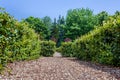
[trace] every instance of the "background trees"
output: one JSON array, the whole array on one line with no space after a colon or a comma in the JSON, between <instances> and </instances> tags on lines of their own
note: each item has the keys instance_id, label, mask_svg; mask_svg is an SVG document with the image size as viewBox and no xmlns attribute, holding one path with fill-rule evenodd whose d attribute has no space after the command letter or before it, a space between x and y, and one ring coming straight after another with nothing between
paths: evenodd
<instances>
[{"instance_id":1,"label":"background trees","mask_svg":"<svg viewBox=\"0 0 120 80\"><path fill-rule=\"evenodd\" d=\"M36 33L40 35L40 39L47 39L49 34L49 31L47 27L48 23L44 21L44 23L40 18L36 18L31 16L29 17L25 19L24 18L24 22L25 22L29 23L29 27L35 30ZM45 20L45 19L44 18L44 20Z\"/></svg>"},{"instance_id":2,"label":"background trees","mask_svg":"<svg viewBox=\"0 0 120 80\"><path fill-rule=\"evenodd\" d=\"M96 15L96 19L97 23L96 21L97 25L103 26L101 25L103 25L103 21L104 21L108 20L109 16L109 14L105 11L103 11L99 13Z\"/></svg>"},{"instance_id":3,"label":"background trees","mask_svg":"<svg viewBox=\"0 0 120 80\"><path fill-rule=\"evenodd\" d=\"M95 21L95 16L93 15L93 11L89 9L85 9L84 8L80 9L77 9L69 10L67 14L66 21L66 34L65 32L66 37L71 38L73 40L79 37L80 36L81 36L89 32L89 31L94 29L94 25L96 24Z\"/></svg>"},{"instance_id":4,"label":"background trees","mask_svg":"<svg viewBox=\"0 0 120 80\"><path fill-rule=\"evenodd\" d=\"M104 26L98 25L101 27L99 27L80 37L74 41L72 42L63 43L60 48L57 49L62 53L62 55L67 57L70 56L68 57L74 56L78 58L79 59L87 61L91 61L96 63L112 65L116 66L120 66L120 16L119 14L115 15L117 14L114 15L109 17L109 19L102 24Z\"/></svg>"},{"instance_id":5,"label":"background trees","mask_svg":"<svg viewBox=\"0 0 120 80\"><path fill-rule=\"evenodd\" d=\"M46 16L43 18L36 18L31 16L25 19L20 22L16 20L10 15L2 9L0 7L0 70L5 66L7 62L11 62L15 60L20 60L33 59L37 58L42 55L44 56L47 52L47 56L52 56L55 50L55 45L58 47L61 46L61 43L71 41L70 43L66 43L62 44L62 48L61 48L65 54L63 53L64 56L76 56L77 57L84 60L84 59L91 60L95 60L98 62L103 63L108 60L107 64L118 65L116 66L120 65L120 56L119 54L120 50L120 46L119 42L120 38L120 12L116 11L115 15L111 16L107 13L108 12L103 11L94 16L93 12L89 9L83 9L85 8L80 9L77 9L69 10L65 19L64 16L59 16L57 20L56 17L52 23L52 21L50 17ZM54 42L48 41L46 40L53 40ZM98 25L98 28L93 26L95 26ZM78 39L76 38L81 37ZM78 53L80 53L81 54L76 54ZM72 43L75 42L74 44ZM70 48L73 47L72 49Z\"/></svg>"},{"instance_id":6,"label":"background trees","mask_svg":"<svg viewBox=\"0 0 120 80\"><path fill-rule=\"evenodd\" d=\"M57 21L55 17L54 20L54 21L50 30L51 32L50 37L52 38L49 38L56 42L56 46L59 47L60 46L62 41L64 41L64 37L65 31L64 33L65 27L65 20L63 15L62 18L60 14L58 20Z\"/></svg>"},{"instance_id":7,"label":"background trees","mask_svg":"<svg viewBox=\"0 0 120 80\"><path fill-rule=\"evenodd\" d=\"M40 35L40 39L45 40L54 40L52 41L56 42L56 46L58 47L60 46L62 42L73 41L79 37L84 35L88 33L99 25L99 26L103 26L103 23L107 21L109 19L110 15L105 11L103 11L97 14L93 14L93 11L91 9L87 8L82 8L78 9L72 9L68 10L66 17L59 15L59 17L58 18L54 18L53 22L52 19L48 16L46 16L42 18L38 18L32 17L32 16L25 19L23 20L28 23L29 23L29 27L35 30L36 33ZM119 11L116 11L115 15L119 15Z\"/></svg>"},{"instance_id":8,"label":"background trees","mask_svg":"<svg viewBox=\"0 0 120 80\"><path fill-rule=\"evenodd\" d=\"M46 27L50 30L52 25L52 21L50 17L48 16L46 16L42 18L42 20Z\"/></svg>"}]
</instances>

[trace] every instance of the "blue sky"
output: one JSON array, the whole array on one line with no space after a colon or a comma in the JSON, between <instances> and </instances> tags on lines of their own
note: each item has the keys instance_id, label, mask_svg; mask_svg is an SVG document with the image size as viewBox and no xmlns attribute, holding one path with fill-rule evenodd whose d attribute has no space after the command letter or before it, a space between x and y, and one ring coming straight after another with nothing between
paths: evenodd
<instances>
[{"instance_id":1,"label":"blue sky","mask_svg":"<svg viewBox=\"0 0 120 80\"><path fill-rule=\"evenodd\" d=\"M71 9L80 8L89 8L94 11L95 14L100 12L102 11L106 11L110 14L114 14L115 11L118 10L120 11L120 0L0 0L0 7L1 7L5 8L7 12L8 12L17 19L19 19L19 20L23 18L26 18L30 16L39 17L41 18L45 16L49 16L53 19L55 17L59 17L57 16L61 15L65 16L67 12L67 10Z\"/></svg>"}]
</instances>

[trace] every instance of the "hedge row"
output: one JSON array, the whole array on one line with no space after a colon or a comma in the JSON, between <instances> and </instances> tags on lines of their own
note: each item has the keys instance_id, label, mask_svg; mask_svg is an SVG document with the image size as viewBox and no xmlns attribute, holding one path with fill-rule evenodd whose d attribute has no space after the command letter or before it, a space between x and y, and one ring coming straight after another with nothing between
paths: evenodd
<instances>
[{"instance_id":1,"label":"hedge row","mask_svg":"<svg viewBox=\"0 0 120 80\"><path fill-rule=\"evenodd\" d=\"M73 53L73 49L71 48L72 46L72 42L65 42L61 44L62 46L58 49L59 53L60 51L62 55L64 57L73 57L74 56Z\"/></svg>"},{"instance_id":2,"label":"hedge row","mask_svg":"<svg viewBox=\"0 0 120 80\"><path fill-rule=\"evenodd\" d=\"M56 46L55 42L51 41L41 41L40 43L41 49L41 53L39 53L43 56L48 57L53 56L53 55L55 51L55 44Z\"/></svg>"},{"instance_id":3,"label":"hedge row","mask_svg":"<svg viewBox=\"0 0 120 80\"><path fill-rule=\"evenodd\" d=\"M76 58L77 57L80 59L87 60L91 60L91 61L100 63L105 64L114 65L119 66L120 64L120 41L119 43L120 37L120 16L116 16L118 17L111 17L109 21L108 21L102 26L100 28L93 31L89 33L89 34L82 37L74 42L73 48L75 49L74 54L76 54Z\"/></svg>"},{"instance_id":4,"label":"hedge row","mask_svg":"<svg viewBox=\"0 0 120 80\"><path fill-rule=\"evenodd\" d=\"M24 22L19 22L9 15L8 13L4 12L0 12L0 70L2 70L7 63L10 62L24 60L29 60L38 58L42 55L43 56L47 56L45 57L52 56L54 54L55 50L55 42L51 41L40 41L38 36L33 29L29 28L29 24Z\"/></svg>"},{"instance_id":5,"label":"hedge row","mask_svg":"<svg viewBox=\"0 0 120 80\"><path fill-rule=\"evenodd\" d=\"M120 66L120 16L114 16L109 18L109 21L105 22L103 26L99 27L96 29L92 31L86 35L83 36L76 40L72 43L72 46L69 45L69 43L66 43L61 46L63 50L63 52L61 49L62 53L62 54L69 55L72 53L76 57L79 59L83 60L87 60L99 63L111 65ZM67 48L69 49L66 49Z\"/></svg>"},{"instance_id":6,"label":"hedge row","mask_svg":"<svg viewBox=\"0 0 120 80\"><path fill-rule=\"evenodd\" d=\"M16 21L16 20L7 13L5 12L0 12L0 70L7 64L5 63L16 61L14 60L20 61L18 60L34 59L39 57L40 55L40 41L38 39L37 33L36 35L33 29L28 28L28 24Z\"/></svg>"}]
</instances>

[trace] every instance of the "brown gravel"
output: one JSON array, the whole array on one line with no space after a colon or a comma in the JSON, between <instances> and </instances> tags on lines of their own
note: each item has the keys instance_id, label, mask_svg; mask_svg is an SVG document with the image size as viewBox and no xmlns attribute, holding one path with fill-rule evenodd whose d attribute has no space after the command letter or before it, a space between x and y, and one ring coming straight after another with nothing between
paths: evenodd
<instances>
[{"instance_id":1,"label":"brown gravel","mask_svg":"<svg viewBox=\"0 0 120 80\"><path fill-rule=\"evenodd\" d=\"M70 58L54 57L42 57L42 58L35 60L30 61L16 62L8 64L8 72L5 72L4 75L1 75L0 80L120 80L120 70L119 68L115 68L104 66L93 64L90 62L80 61L74 58Z\"/></svg>"}]
</instances>

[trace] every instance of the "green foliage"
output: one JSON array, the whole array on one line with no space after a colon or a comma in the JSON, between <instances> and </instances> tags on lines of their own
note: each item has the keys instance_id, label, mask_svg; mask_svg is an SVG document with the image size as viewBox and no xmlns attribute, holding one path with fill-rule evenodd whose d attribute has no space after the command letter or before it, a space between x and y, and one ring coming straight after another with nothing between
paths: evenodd
<instances>
[{"instance_id":1,"label":"green foliage","mask_svg":"<svg viewBox=\"0 0 120 80\"><path fill-rule=\"evenodd\" d=\"M44 39L43 40L47 38L49 34L49 32L47 26L46 25L48 24L44 24L44 22L39 18L29 17L25 19L24 22L26 22L30 24L29 27L33 29L34 29L37 34L40 34L40 39Z\"/></svg>"},{"instance_id":2,"label":"green foliage","mask_svg":"<svg viewBox=\"0 0 120 80\"><path fill-rule=\"evenodd\" d=\"M46 27L50 30L52 25L52 21L50 17L48 16L46 16L42 18L42 20Z\"/></svg>"},{"instance_id":3,"label":"green foliage","mask_svg":"<svg viewBox=\"0 0 120 80\"><path fill-rule=\"evenodd\" d=\"M51 36L50 36L52 41L56 42L57 43L59 36L59 28L56 21L56 17L54 20L54 23L52 25L51 32Z\"/></svg>"},{"instance_id":4,"label":"green foliage","mask_svg":"<svg viewBox=\"0 0 120 80\"><path fill-rule=\"evenodd\" d=\"M13 21L14 23L13 17L10 17L8 13L2 12L0 12L0 69L2 69L8 61L10 55L11 57L12 53L8 55L6 52L6 47L12 43L15 39L15 36L18 36L16 35L15 26L12 25L14 25Z\"/></svg>"},{"instance_id":5,"label":"green foliage","mask_svg":"<svg viewBox=\"0 0 120 80\"><path fill-rule=\"evenodd\" d=\"M69 38L73 40L74 40L79 37L89 32L89 31L94 29L94 25L96 25L95 21L96 23L95 16L94 17L93 13L90 9L86 9L82 8L83 9L77 9L69 10L67 14L66 21L66 27L65 32L66 30L65 34L65 38Z\"/></svg>"},{"instance_id":6,"label":"green foliage","mask_svg":"<svg viewBox=\"0 0 120 80\"><path fill-rule=\"evenodd\" d=\"M59 47L55 49L56 52L60 52L61 54L61 47Z\"/></svg>"},{"instance_id":7,"label":"green foliage","mask_svg":"<svg viewBox=\"0 0 120 80\"><path fill-rule=\"evenodd\" d=\"M58 40L56 45L58 48L61 44L63 42L65 33L64 34L65 30L64 32L65 28L65 21L64 16L61 17L60 15L59 18L57 22L58 22L59 34Z\"/></svg>"},{"instance_id":8,"label":"green foliage","mask_svg":"<svg viewBox=\"0 0 120 80\"><path fill-rule=\"evenodd\" d=\"M9 62L11 62L17 60L17 61L19 60L34 59L39 57L40 55L40 43L39 45L40 41L38 39L37 33L36 35L33 29L28 28L29 25L25 23L19 22L9 15L8 13L4 12L0 12L0 70Z\"/></svg>"},{"instance_id":9,"label":"green foliage","mask_svg":"<svg viewBox=\"0 0 120 80\"><path fill-rule=\"evenodd\" d=\"M55 51L55 44L56 46L55 42L51 41L42 41L40 42L41 48L41 55L46 57L53 56L53 55Z\"/></svg>"},{"instance_id":10,"label":"green foliage","mask_svg":"<svg viewBox=\"0 0 120 80\"><path fill-rule=\"evenodd\" d=\"M91 60L91 61L100 63L107 64L111 65L120 66L120 46L119 42L120 38L120 16L116 16L118 17L110 17L108 22L107 20L107 22L103 24L103 26L90 32L90 33L81 37L74 42L73 47L75 56L80 59L85 60Z\"/></svg>"},{"instance_id":11,"label":"green foliage","mask_svg":"<svg viewBox=\"0 0 120 80\"><path fill-rule=\"evenodd\" d=\"M52 26L52 21L50 17L48 16L46 16L42 18L42 21L45 26L46 26L47 30L47 34L45 34L46 36L46 40L49 40L50 38L50 34Z\"/></svg>"},{"instance_id":12,"label":"green foliage","mask_svg":"<svg viewBox=\"0 0 120 80\"><path fill-rule=\"evenodd\" d=\"M33 59L38 58L40 55L40 44L39 46L40 42L38 38L38 37L37 33L36 35L33 29L31 29L28 27L29 25L22 23L18 23L18 27L17 25L18 31L18 35L20 35L18 39L17 37L17 40L11 45L7 47L9 47L11 48L7 50L12 51L14 52L14 56L11 57L14 58L16 60L20 60Z\"/></svg>"},{"instance_id":13,"label":"green foliage","mask_svg":"<svg viewBox=\"0 0 120 80\"><path fill-rule=\"evenodd\" d=\"M61 52L62 56L67 57L73 57L75 55L73 55L72 42L66 42L62 43L62 44L60 48L59 47L59 52Z\"/></svg>"},{"instance_id":14,"label":"green foliage","mask_svg":"<svg viewBox=\"0 0 120 80\"><path fill-rule=\"evenodd\" d=\"M39 55L46 56L53 56L55 50L62 53L62 56L67 57L76 57L83 60L88 60L99 63L112 65L119 66L120 66L120 12L116 11L115 15L110 17L107 12L104 11L96 15L94 15L92 11L90 9L86 9L82 8L83 9L77 9L69 10L67 14L66 21L65 21L64 17L59 16L58 20L54 19L53 25L51 19L47 16L42 19L38 18L30 17L27 18L21 22L19 22L7 13L5 12L3 8L0 8L0 70L2 70L5 65L9 62L24 60L36 59L37 58L41 56ZM54 41L41 41L38 39L49 40L49 39ZM64 41L72 41L75 40L74 42L69 42L61 43ZM55 46L60 47L56 49ZM94 28L95 25L99 25L95 27ZM79 37L81 38L77 39L75 39Z\"/></svg>"},{"instance_id":15,"label":"green foliage","mask_svg":"<svg viewBox=\"0 0 120 80\"><path fill-rule=\"evenodd\" d=\"M109 16L107 12L105 11L104 11L100 12L100 13L96 15L96 21L97 25L103 26L103 22L107 20L108 20Z\"/></svg>"},{"instance_id":16,"label":"green foliage","mask_svg":"<svg viewBox=\"0 0 120 80\"><path fill-rule=\"evenodd\" d=\"M56 42L56 47L59 47L61 44L63 40L64 42L64 36L65 32L64 34L65 26L65 20L63 15L61 18L61 14L58 19L57 21L55 17L54 21L52 25L52 28L49 30L51 30L50 39Z\"/></svg>"}]
</instances>

